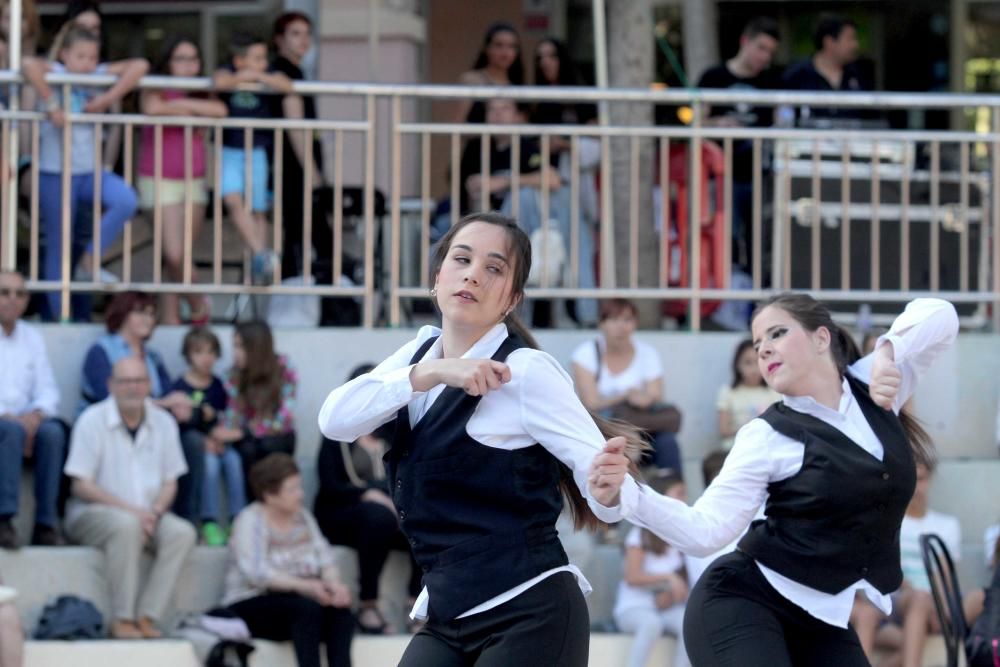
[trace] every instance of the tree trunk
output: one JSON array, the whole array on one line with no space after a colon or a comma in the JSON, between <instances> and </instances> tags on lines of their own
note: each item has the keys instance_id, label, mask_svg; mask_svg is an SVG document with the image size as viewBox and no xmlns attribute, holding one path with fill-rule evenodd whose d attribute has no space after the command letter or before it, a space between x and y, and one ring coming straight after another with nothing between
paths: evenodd
<instances>
[{"instance_id":1,"label":"tree trunk","mask_svg":"<svg viewBox=\"0 0 1000 667\"><path fill-rule=\"evenodd\" d=\"M705 70L719 62L719 52L717 34L718 22L716 0L684 0L682 20L685 69L689 84L694 85Z\"/></svg>"},{"instance_id":2,"label":"tree trunk","mask_svg":"<svg viewBox=\"0 0 1000 667\"><path fill-rule=\"evenodd\" d=\"M611 142L612 183L603 185L611 188L614 223L615 286L632 287L632 219L631 194L636 188L638 193L637 240L638 266L637 287L652 287L656 285L659 262L659 245L652 218L652 171L655 142L647 138L638 140L638 183L632 181L632 141L628 138L614 138ZM654 42L651 0L607 0L608 26L609 82L610 88L649 88L654 72ZM615 126L640 127L653 125L653 105L644 103L612 103L610 107L610 123ZM651 301L640 305L643 325L658 325L658 303Z\"/></svg>"}]
</instances>

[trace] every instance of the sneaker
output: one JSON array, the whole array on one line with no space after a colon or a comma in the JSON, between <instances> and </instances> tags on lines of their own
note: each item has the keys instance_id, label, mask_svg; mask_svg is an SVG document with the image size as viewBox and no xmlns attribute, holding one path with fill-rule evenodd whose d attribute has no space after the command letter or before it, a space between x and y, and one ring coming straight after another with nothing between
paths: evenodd
<instances>
[{"instance_id":1,"label":"sneaker","mask_svg":"<svg viewBox=\"0 0 1000 667\"><path fill-rule=\"evenodd\" d=\"M121 282L120 278L111 272L103 268L100 269L96 282L91 270L91 262L82 262L75 267L73 274L73 281L88 283L92 282L103 283L116 283Z\"/></svg>"},{"instance_id":2,"label":"sneaker","mask_svg":"<svg viewBox=\"0 0 1000 667\"><path fill-rule=\"evenodd\" d=\"M256 285L269 285L273 283L276 271L279 264L278 254L271 250L265 250L255 254L252 259L251 264L251 272L252 282Z\"/></svg>"},{"instance_id":3,"label":"sneaker","mask_svg":"<svg viewBox=\"0 0 1000 667\"><path fill-rule=\"evenodd\" d=\"M10 518L0 519L0 549L14 550L19 548L17 533Z\"/></svg>"},{"instance_id":4,"label":"sneaker","mask_svg":"<svg viewBox=\"0 0 1000 667\"><path fill-rule=\"evenodd\" d=\"M59 532L54 527L41 524L35 524L32 535L31 544L35 546L63 546L65 542Z\"/></svg>"},{"instance_id":5,"label":"sneaker","mask_svg":"<svg viewBox=\"0 0 1000 667\"><path fill-rule=\"evenodd\" d=\"M227 541L225 532L215 521L207 521L202 524L202 536L204 544L208 546L225 546Z\"/></svg>"}]
</instances>

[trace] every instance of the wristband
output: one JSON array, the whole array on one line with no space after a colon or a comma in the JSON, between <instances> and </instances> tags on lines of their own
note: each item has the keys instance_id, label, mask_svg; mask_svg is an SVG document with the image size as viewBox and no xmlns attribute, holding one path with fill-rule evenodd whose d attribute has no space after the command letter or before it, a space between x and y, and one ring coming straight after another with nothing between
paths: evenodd
<instances>
[{"instance_id":1,"label":"wristband","mask_svg":"<svg viewBox=\"0 0 1000 667\"><path fill-rule=\"evenodd\" d=\"M62 107L58 100L55 99L55 97L51 97L45 101L45 108L47 112L53 112L61 109Z\"/></svg>"}]
</instances>

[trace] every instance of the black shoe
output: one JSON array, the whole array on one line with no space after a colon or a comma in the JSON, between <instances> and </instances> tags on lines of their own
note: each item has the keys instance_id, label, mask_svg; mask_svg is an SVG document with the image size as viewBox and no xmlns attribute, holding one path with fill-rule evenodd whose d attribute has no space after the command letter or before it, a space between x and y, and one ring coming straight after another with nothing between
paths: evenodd
<instances>
[{"instance_id":1,"label":"black shoe","mask_svg":"<svg viewBox=\"0 0 1000 667\"><path fill-rule=\"evenodd\" d=\"M10 518L0 519L0 548L11 550L18 549L19 547L16 531Z\"/></svg>"},{"instance_id":2,"label":"black shoe","mask_svg":"<svg viewBox=\"0 0 1000 667\"><path fill-rule=\"evenodd\" d=\"M32 535L31 544L35 546L64 546L65 542L58 530L51 526L40 524L35 524Z\"/></svg>"}]
</instances>

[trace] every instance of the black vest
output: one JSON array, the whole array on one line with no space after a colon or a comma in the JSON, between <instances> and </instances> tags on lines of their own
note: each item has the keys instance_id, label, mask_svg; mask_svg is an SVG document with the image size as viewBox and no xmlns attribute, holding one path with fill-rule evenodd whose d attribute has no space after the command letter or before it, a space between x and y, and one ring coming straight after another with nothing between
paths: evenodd
<instances>
[{"instance_id":1,"label":"black vest","mask_svg":"<svg viewBox=\"0 0 1000 667\"><path fill-rule=\"evenodd\" d=\"M753 522L738 547L767 567L795 581L828 594L836 594L863 578L884 594L897 590L902 582L899 536L902 519L915 487L915 462L898 416L877 406L870 398L867 385L848 375L851 390L869 425L884 447L883 462L876 459L838 430L819 419L775 403L761 416L774 430L805 445L802 469L790 478L769 484L765 519Z\"/></svg>"},{"instance_id":2,"label":"black vest","mask_svg":"<svg viewBox=\"0 0 1000 667\"><path fill-rule=\"evenodd\" d=\"M429 589L431 618L446 621L548 570L569 564L555 528L563 503L559 487L560 473L558 461L540 445L509 451L485 446L467 435L466 427L481 398L467 395L461 388L446 387L423 417L411 428L407 406L398 412L395 440L385 459L393 497L401 527L424 574L423 583ZM500 362L524 344L517 338L509 335L492 358ZM418 362L433 343L431 338L416 352L411 363Z\"/></svg>"}]
</instances>

